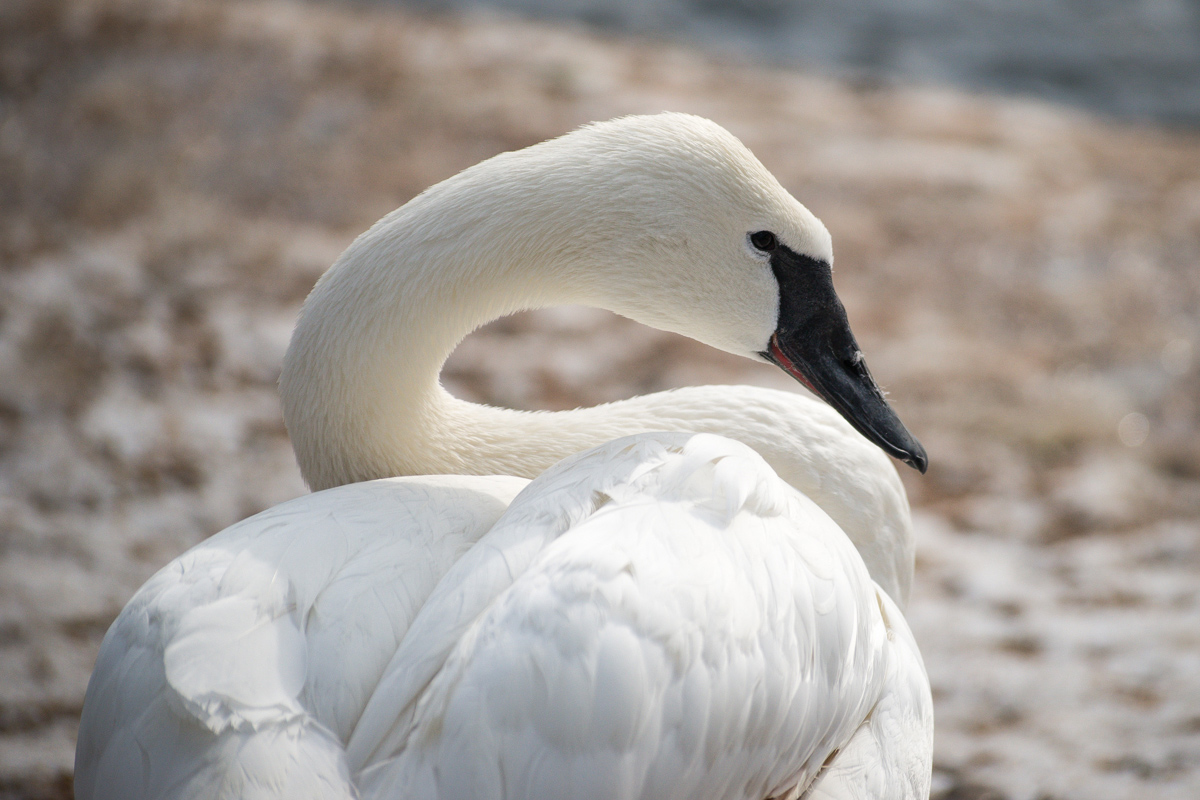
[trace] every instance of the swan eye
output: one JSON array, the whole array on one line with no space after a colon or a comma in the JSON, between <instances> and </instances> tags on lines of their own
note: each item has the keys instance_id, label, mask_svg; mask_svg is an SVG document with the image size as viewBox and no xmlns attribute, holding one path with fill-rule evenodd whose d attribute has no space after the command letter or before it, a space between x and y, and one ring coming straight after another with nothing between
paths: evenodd
<instances>
[{"instance_id":1,"label":"swan eye","mask_svg":"<svg viewBox=\"0 0 1200 800\"><path fill-rule=\"evenodd\" d=\"M764 231L755 232L750 234L750 243L757 249L764 252L768 252L772 251L776 248L778 243L776 237L771 231Z\"/></svg>"}]
</instances>

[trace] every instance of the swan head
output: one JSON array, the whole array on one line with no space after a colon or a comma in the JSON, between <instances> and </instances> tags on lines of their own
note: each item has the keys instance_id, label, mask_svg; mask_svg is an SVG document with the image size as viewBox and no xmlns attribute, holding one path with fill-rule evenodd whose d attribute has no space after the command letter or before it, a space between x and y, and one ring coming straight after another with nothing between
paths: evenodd
<instances>
[{"instance_id":1,"label":"swan head","mask_svg":"<svg viewBox=\"0 0 1200 800\"><path fill-rule=\"evenodd\" d=\"M450 352L475 326L522 309L561 304L593 305L741 356L775 363L824 399L872 443L924 472L926 453L899 421L867 370L832 282L831 236L819 219L793 198L737 138L710 120L671 112L596 123L549 141L490 158L424 191L358 237L319 281L306 301L283 364L280 386L284 417L306 480L315 488L392 475L489 470L535 475L548 464L591 443L586 432L563 426L569 436L521 439L510 432L511 421L480 434L479 412L454 403L438 382L438 372ZM521 418L527 429L543 424L540 417ZM495 443L495 458L479 452Z\"/></svg>"},{"instance_id":2,"label":"swan head","mask_svg":"<svg viewBox=\"0 0 1200 800\"><path fill-rule=\"evenodd\" d=\"M927 466L926 452L894 413L866 365L832 281L832 237L818 218L792 197L739 140L712 121L689 115L669 113L651 116L631 117L591 125L546 145L575 151L577 164L586 165L587 176L577 176L582 185L604 186L587 199L574 199L569 210L579 218L567 228L577 232L576 245L602 263L588 289L605 307L656 327L677 332L729 352L774 363L836 409L859 432L890 455L924 472Z\"/></svg>"}]
</instances>

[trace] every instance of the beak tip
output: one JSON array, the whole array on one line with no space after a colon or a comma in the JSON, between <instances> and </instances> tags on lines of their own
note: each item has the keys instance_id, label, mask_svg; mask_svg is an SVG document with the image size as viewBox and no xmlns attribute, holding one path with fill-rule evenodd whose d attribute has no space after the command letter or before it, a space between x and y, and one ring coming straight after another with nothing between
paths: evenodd
<instances>
[{"instance_id":1,"label":"beak tip","mask_svg":"<svg viewBox=\"0 0 1200 800\"><path fill-rule=\"evenodd\" d=\"M922 474L926 474L928 467L928 457L923 447L919 443L913 442L916 446L902 458L904 462Z\"/></svg>"},{"instance_id":2,"label":"beak tip","mask_svg":"<svg viewBox=\"0 0 1200 800\"><path fill-rule=\"evenodd\" d=\"M840 391L829 388L830 381L820 379L820 374L837 375L836 371L830 370L813 372L812 363L820 363L819 359L804 359L791 356L780 346L779 337L778 333L772 335L767 348L759 353L763 359L778 366L838 411L847 422L886 453L924 474L928 468L928 457L924 448L908 431L885 400L884 396L865 369L857 375L858 383ZM809 371L800 368L797 363L809 363Z\"/></svg>"}]
</instances>

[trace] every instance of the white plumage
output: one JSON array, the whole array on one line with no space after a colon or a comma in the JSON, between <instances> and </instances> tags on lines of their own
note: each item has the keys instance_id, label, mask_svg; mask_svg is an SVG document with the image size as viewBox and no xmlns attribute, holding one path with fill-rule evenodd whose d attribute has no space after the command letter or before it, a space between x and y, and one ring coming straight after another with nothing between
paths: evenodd
<instances>
[{"instance_id":1,"label":"white plumage","mask_svg":"<svg viewBox=\"0 0 1200 800\"><path fill-rule=\"evenodd\" d=\"M744 243L747 231L771 228L791 247L829 261L828 233L727 132L692 116L664 115L609 122L482 164L430 190L362 236L313 290L293 340L282 383L286 417L305 476L315 487L336 486L277 506L213 536L160 571L134 597L107 634L87 693L77 752L77 798L614 798L925 798L930 776L932 717L928 680L901 611L912 575L912 543L904 491L887 458L828 407L798 396L740 386L682 390L565 414L526 414L462 404L437 385L437 368L461 336L497 313L550 302L588 300L751 356L764 351L783 301L763 291L764 261ZM380 479L340 486L353 479L440 471L472 474Z\"/></svg>"}]
</instances>

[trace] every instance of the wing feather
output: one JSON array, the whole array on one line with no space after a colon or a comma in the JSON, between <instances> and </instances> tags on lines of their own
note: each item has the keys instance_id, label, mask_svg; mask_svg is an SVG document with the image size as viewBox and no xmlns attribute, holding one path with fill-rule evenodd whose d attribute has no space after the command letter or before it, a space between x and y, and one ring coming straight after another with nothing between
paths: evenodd
<instances>
[{"instance_id":1,"label":"wing feather","mask_svg":"<svg viewBox=\"0 0 1200 800\"><path fill-rule=\"evenodd\" d=\"M370 764L358 777L364 797L631 798L707 797L760 799L810 785L830 756L850 741L882 694L895 655L875 588L856 550L822 510L778 479L754 452L720 437L655 434L615 442L560 465L532 483L432 594L405 639L368 706L379 727L354 731ZM462 586L475 588L469 603L462 602Z\"/></svg>"},{"instance_id":2,"label":"wing feather","mask_svg":"<svg viewBox=\"0 0 1200 800\"><path fill-rule=\"evenodd\" d=\"M371 482L310 495L262 513L203 542L154 576L122 612L103 643L81 721L76 784L79 798L268 797L488 798L767 798L921 797L928 793L931 707L923 664L898 608L876 587L848 537L810 500L783 483L752 450L710 435L642 434L587 451L552 468L514 497L523 480L448 476Z\"/></svg>"},{"instance_id":3,"label":"wing feather","mask_svg":"<svg viewBox=\"0 0 1200 800\"><path fill-rule=\"evenodd\" d=\"M241 522L193 548L152 577L134 597L105 637L86 697L77 750L76 793L79 798L259 797L351 797L354 791L342 743L374 689L388 660L440 575L492 525L525 482L517 479L448 477L374 481L302 497Z\"/></svg>"}]
</instances>

